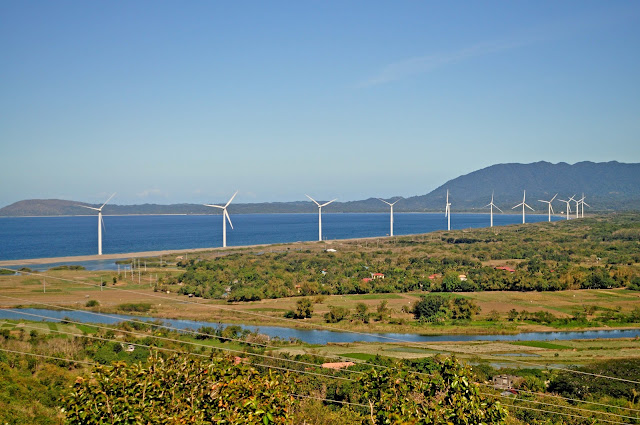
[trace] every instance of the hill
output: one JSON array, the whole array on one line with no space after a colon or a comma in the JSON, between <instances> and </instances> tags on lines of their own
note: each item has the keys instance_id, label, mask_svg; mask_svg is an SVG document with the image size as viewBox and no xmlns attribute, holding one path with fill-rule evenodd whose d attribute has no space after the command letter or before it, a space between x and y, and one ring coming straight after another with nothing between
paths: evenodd
<instances>
[{"instance_id":1,"label":"hill","mask_svg":"<svg viewBox=\"0 0 640 425\"><path fill-rule=\"evenodd\" d=\"M494 165L450 180L428 194L406 198L395 206L395 211L404 212L440 211L444 209L446 193L448 188L453 211L472 211L481 209L490 202L491 193L495 192L495 203L506 212L522 200L523 190L527 190L527 203L540 212L545 208L537 199L551 199L557 192L559 200L584 193L592 211L623 210L640 210L640 164L627 164L614 161L604 163L580 162L575 164L540 162L528 164L511 163ZM94 214L94 212L78 207L79 202L66 200L48 199L20 201L0 209L0 216L45 216ZM195 204L160 205L156 204L128 205L109 204L103 209L104 214L113 215L142 214L221 214L218 210ZM236 214L267 213L313 213L318 209L309 201L285 202L233 204L229 207L230 212ZM333 203L323 211L329 212L386 212L389 208L374 197L364 200ZM558 212L565 211L565 204L555 200L554 209Z\"/></svg>"}]
</instances>

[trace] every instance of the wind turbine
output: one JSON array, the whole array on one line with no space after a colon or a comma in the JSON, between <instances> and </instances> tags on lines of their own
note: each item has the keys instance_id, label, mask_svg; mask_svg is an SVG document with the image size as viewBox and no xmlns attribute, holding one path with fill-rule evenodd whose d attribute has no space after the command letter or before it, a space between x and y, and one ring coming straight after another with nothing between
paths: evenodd
<instances>
[{"instance_id":1,"label":"wind turbine","mask_svg":"<svg viewBox=\"0 0 640 425\"><path fill-rule=\"evenodd\" d=\"M548 220L550 223L551 219L551 214L554 213L553 209L551 204L556 197L557 197L557 192L550 201L540 200L539 201L539 202L548 203Z\"/></svg>"},{"instance_id":2,"label":"wind turbine","mask_svg":"<svg viewBox=\"0 0 640 425\"><path fill-rule=\"evenodd\" d=\"M579 209L580 203L581 203L583 199L577 199L579 200L573 199L573 203L574 201L576 204L576 219L579 218Z\"/></svg>"},{"instance_id":3,"label":"wind turbine","mask_svg":"<svg viewBox=\"0 0 640 425\"><path fill-rule=\"evenodd\" d=\"M77 205L77 206L93 210L98 211L98 255L102 255L102 228L104 224L102 216L102 208L114 197L116 193L113 193L107 200L103 205L98 208L88 206L84 205Z\"/></svg>"},{"instance_id":4,"label":"wind turbine","mask_svg":"<svg viewBox=\"0 0 640 425\"><path fill-rule=\"evenodd\" d=\"M533 211L536 211L528 205L525 201L526 197L526 189L524 192L523 199L522 203L519 204L511 208L513 209L518 208L516 207L522 206L523 224L525 223L525 206Z\"/></svg>"},{"instance_id":5,"label":"wind turbine","mask_svg":"<svg viewBox=\"0 0 640 425\"><path fill-rule=\"evenodd\" d=\"M493 227L493 206L501 212L504 212L498 208L494 203L494 194L492 191L492 195L490 204L486 205L485 208L487 207L491 207L490 220L490 227Z\"/></svg>"},{"instance_id":6,"label":"wind turbine","mask_svg":"<svg viewBox=\"0 0 640 425\"><path fill-rule=\"evenodd\" d=\"M449 203L449 192L447 188L446 200L445 215L448 219L448 229L450 232L450 216L451 214L450 209L451 203Z\"/></svg>"},{"instance_id":7,"label":"wind turbine","mask_svg":"<svg viewBox=\"0 0 640 425\"><path fill-rule=\"evenodd\" d=\"M323 204L320 204L315 200L308 195L304 195L306 196L318 206L319 210L319 241L322 241L322 220L321 222L322 207L326 206L338 199L337 198Z\"/></svg>"},{"instance_id":8,"label":"wind turbine","mask_svg":"<svg viewBox=\"0 0 640 425\"><path fill-rule=\"evenodd\" d=\"M584 218L584 207L585 205L589 207L591 206L585 202L584 201L585 198L584 193L581 199L582 210L581 213L581 218Z\"/></svg>"},{"instance_id":9,"label":"wind turbine","mask_svg":"<svg viewBox=\"0 0 640 425\"><path fill-rule=\"evenodd\" d=\"M395 202L391 203L388 202L380 198L377 198L381 201L390 206L390 236L393 236L393 226L394 222L393 215L393 207L398 201L402 199L402 198L396 200Z\"/></svg>"},{"instance_id":10,"label":"wind turbine","mask_svg":"<svg viewBox=\"0 0 640 425\"><path fill-rule=\"evenodd\" d=\"M223 206L216 205L210 204L204 204L204 207L205 206L222 209L223 211L223 247L226 247L226 221L227 219L232 229L233 229L233 226L228 213L227 208L235 197L237 195L238 191L236 191L227 203Z\"/></svg>"},{"instance_id":11,"label":"wind turbine","mask_svg":"<svg viewBox=\"0 0 640 425\"><path fill-rule=\"evenodd\" d=\"M560 202L565 202L567 206L566 215L566 219L569 220L570 218L570 211L571 213L570 206L570 202L574 200L572 195L572 197L567 200L565 200L559 199Z\"/></svg>"}]
</instances>

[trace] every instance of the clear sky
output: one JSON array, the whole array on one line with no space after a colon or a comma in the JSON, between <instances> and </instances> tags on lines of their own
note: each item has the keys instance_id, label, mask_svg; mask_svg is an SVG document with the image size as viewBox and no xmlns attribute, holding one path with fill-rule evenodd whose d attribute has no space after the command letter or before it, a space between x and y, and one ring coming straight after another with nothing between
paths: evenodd
<instances>
[{"instance_id":1,"label":"clear sky","mask_svg":"<svg viewBox=\"0 0 640 425\"><path fill-rule=\"evenodd\" d=\"M116 191L115 203L224 202L238 188L237 202L306 200L305 193L320 199L338 198L344 200L425 194L450 179L496 163L548 161L555 162L603 161L640 162L640 2L636 1L298 1L10 1L0 1L0 207L28 198L57 198L99 203Z\"/></svg>"}]
</instances>

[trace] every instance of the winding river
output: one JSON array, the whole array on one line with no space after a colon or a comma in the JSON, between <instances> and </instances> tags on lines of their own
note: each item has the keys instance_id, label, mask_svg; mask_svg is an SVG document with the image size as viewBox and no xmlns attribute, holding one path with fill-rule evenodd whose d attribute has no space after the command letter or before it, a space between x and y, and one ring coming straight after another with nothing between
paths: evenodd
<instances>
[{"instance_id":1,"label":"winding river","mask_svg":"<svg viewBox=\"0 0 640 425\"><path fill-rule=\"evenodd\" d=\"M345 332L326 330L306 330L283 327L242 325L242 328L283 339L297 339L312 344L343 343L360 341L369 342L432 342L455 341L540 341L563 340L628 338L640 337L640 329L610 330L596 330L561 332L532 332L507 335L428 335L397 333L365 333ZM25 309L0 309L0 319L26 320L61 321L67 319L78 322L101 324L112 324L129 320L160 321L165 325L184 330L196 330L203 326L218 327L232 325L228 323L195 321L136 316L118 314L100 315L87 311L64 311L56 310L23 308Z\"/></svg>"}]
</instances>

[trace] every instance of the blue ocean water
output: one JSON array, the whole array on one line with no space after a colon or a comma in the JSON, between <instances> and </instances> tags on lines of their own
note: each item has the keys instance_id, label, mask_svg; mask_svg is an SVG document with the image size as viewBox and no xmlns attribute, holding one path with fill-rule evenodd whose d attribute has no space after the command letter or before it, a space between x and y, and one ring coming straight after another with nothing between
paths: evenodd
<instances>
[{"instance_id":1,"label":"blue ocean water","mask_svg":"<svg viewBox=\"0 0 640 425\"><path fill-rule=\"evenodd\" d=\"M222 215L154 215L150 216L104 216L103 253L109 254L178 249L221 247L222 243ZM97 254L97 216L72 216L68 217L18 217L0 218L0 260L12 260ZM227 246L282 243L300 241L313 241L318 239L318 214L239 214L231 216L234 228L227 227ZM384 236L389 234L389 213L358 213L340 214L322 213L323 238L328 240ZM394 213L394 235L402 235L426 233L446 229L446 219L442 213ZM451 229L489 227L489 214L451 214ZM521 223L523 216L515 214L494 214L494 225L498 226ZM547 215L527 215L527 222L547 221ZM551 217L555 221L561 218Z\"/></svg>"}]
</instances>

